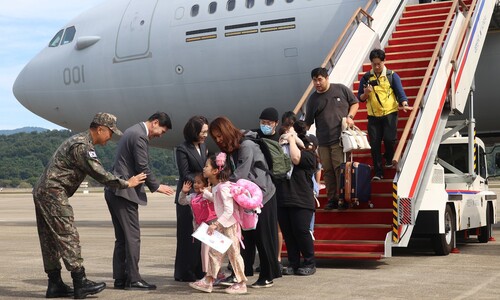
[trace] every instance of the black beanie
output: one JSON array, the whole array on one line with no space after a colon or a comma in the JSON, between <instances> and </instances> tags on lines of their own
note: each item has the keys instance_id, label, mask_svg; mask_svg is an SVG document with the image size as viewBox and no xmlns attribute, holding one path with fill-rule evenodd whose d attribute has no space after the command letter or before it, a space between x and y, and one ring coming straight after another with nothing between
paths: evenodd
<instances>
[{"instance_id":1,"label":"black beanie","mask_svg":"<svg viewBox=\"0 0 500 300\"><path fill-rule=\"evenodd\" d=\"M278 122L279 117L278 112L275 108L271 107L267 107L269 108L264 109L261 114L259 118L258 119L271 121Z\"/></svg>"}]
</instances>

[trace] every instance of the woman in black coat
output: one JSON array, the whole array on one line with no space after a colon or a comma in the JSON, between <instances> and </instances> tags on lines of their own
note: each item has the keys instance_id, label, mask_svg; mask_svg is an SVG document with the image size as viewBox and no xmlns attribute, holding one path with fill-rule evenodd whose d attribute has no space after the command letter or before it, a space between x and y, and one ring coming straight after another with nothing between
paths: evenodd
<instances>
[{"instance_id":1,"label":"woman in black coat","mask_svg":"<svg viewBox=\"0 0 500 300\"><path fill-rule=\"evenodd\" d=\"M179 174L177 189L175 200L176 205L177 227L177 244L175 264L174 279L178 281L193 282L199 279L203 278L201 259L201 245L199 241L192 238L193 228L193 219L190 206L183 206L178 203L179 194L185 181L194 181L194 174L202 172L207 156L207 149L204 143L208 134L208 120L202 116L193 116L186 124L183 130L185 141L176 148L176 158Z\"/></svg>"}]
</instances>

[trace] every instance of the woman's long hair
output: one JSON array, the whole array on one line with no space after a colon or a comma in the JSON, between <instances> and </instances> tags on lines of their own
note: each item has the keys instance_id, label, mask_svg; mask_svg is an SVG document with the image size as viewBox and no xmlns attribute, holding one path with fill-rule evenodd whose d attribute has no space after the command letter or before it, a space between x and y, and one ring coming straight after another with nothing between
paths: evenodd
<instances>
[{"instance_id":1,"label":"woman's long hair","mask_svg":"<svg viewBox=\"0 0 500 300\"><path fill-rule=\"evenodd\" d=\"M239 149L240 145L243 135L241 131L226 117L218 117L212 121L209 126L209 130L210 134L213 139L217 144L221 151L225 152L229 154L233 153L235 150ZM217 137L221 137L218 141Z\"/></svg>"}]
</instances>

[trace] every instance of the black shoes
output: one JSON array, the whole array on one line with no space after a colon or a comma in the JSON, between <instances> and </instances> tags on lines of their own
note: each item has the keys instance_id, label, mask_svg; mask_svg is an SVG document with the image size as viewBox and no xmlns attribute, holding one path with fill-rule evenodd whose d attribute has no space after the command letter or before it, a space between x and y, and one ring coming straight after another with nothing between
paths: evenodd
<instances>
[{"instance_id":1,"label":"black shoes","mask_svg":"<svg viewBox=\"0 0 500 300\"><path fill-rule=\"evenodd\" d=\"M316 270L315 266L310 266L306 267L302 267L298 268L295 272L296 275L305 276L313 275L316 271Z\"/></svg>"},{"instance_id":2,"label":"black shoes","mask_svg":"<svg viewBox=\"0 0 500 300\"><path fill-rule=\"evenodd\" d=\"M62 281L61 274L60 270L55 270L47 273L49 278L48 283L48 287L46 293L46 298L72 297L74 293L73 289Z\"/></svg>"},{"instance_id":3,"label":"black shoes","mask_svg":"<svg viewBox=\"0 0 500 300\"><path fill-rule=\"evenodd\" d=\"M126 279L115 279L114 284L114 289L125 289L126 281Z\"/></svg>"},{"instance_id":4,"label":"black shoes","mask_svg":"<svg viewBox=\"0 0 500 300\"><path fill-rule=\"evenodd\" d=\"M339 205L339 200L335 198L331 198L325 206L324 208L325 210L329 210L338 209Z\"/></svg>"},{"instance_id":5,"label":"black shoes","mask_svg":"<svg viewBox=\"0 0 500 300\"><path fill-rule=\"evenodd\" d=\"M290 267L286 267L282 269L282 275L294 275L296 270L294 268Z\"/></svg>"},{"instance_id":6,"label":"black shoes","mask_svg":"<svg viewBox=\"0 0 500 300\"><path fill-rule=\"evenodd\" d=\"M271 281L267 280L258 280L250 286L253 288L268 288L273 286L274 284L272 280Z\"/></svg>"},{"instance_id":7,"label":"black shoes","mask_svg":"<svg viewBox=\"0 0 500 300\"><path fill-rule=\"evenodd\" d=\"M156 285L147 283L146 281L142 280L134 282L126 282L124 289L127 290L156 290Z\"/></svg>"},{"instance_id":8,"label":"black shoes","mask_svg":"<svg viewBox=\"0 0 500 300\"><path fill-rule=\"evenodd\" d=\"M83 267L71 272L72 280L73 278L74 294L74 299L84 299L89 295L93 295L101 292L106 288L106 284L103 282L99 282L97 283L87 279L86 276L84 267Z\"/></svg>"}]
</instances>

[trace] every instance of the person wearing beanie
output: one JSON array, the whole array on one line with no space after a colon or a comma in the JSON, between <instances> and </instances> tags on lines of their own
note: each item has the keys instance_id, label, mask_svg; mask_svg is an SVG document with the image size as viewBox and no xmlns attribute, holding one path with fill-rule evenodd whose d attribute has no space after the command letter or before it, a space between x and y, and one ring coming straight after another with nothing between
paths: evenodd
<instances>
[{"instance_id":1,"label":"person wearing beanie","mask_svg":"<svg viewBox=\"0 0 500 300\"><path fill-rule=\"evenodd\" d=\"M280 136L278 130L277 131L278 125L279 115L277 110L273 107L269 107L264 109L261 113L259 117L259 123L260 127L257 129L252 129L251 131L255 132L257 138L266 138L278 141Z\"/></svg>"}]
</instances>

